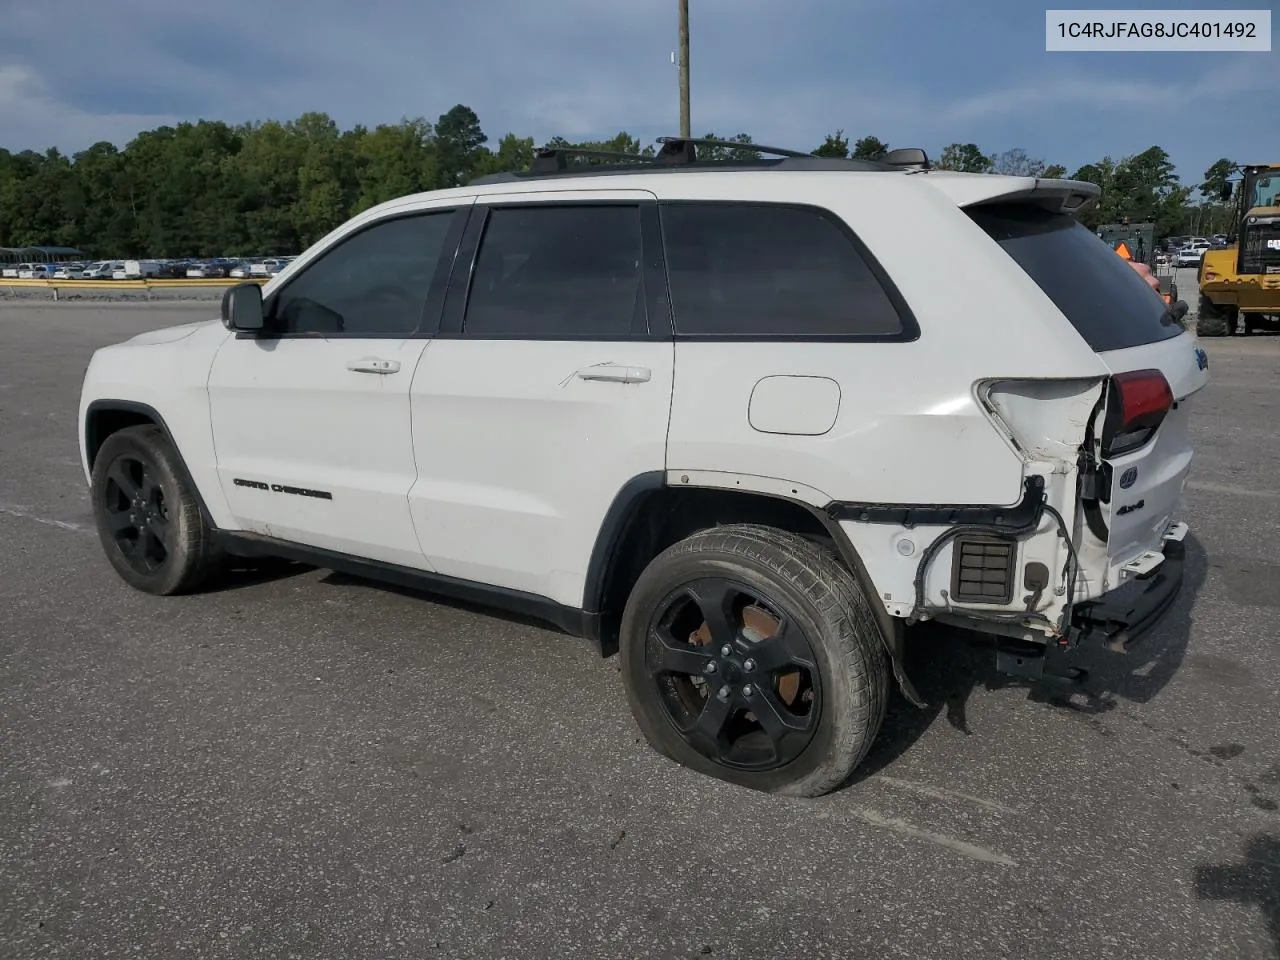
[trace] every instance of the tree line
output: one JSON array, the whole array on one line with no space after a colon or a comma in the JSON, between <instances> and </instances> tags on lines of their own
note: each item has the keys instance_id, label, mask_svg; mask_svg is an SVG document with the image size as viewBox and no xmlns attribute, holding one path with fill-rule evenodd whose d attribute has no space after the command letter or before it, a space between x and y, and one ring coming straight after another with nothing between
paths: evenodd
<instances>
[{"instance_id":1,"label":"tree line","mask_svg":"<svg viewBox=\"0 0 1280 960\"><path fill-rule=\"evenodd\" d=\"M142 132L122 149L104 140L70 157L56 150L12 152L0 148L0 246L70 246L99 257L296 254L353 215L386 200L414 192L462 185L479 176L527 168L535 152L534 138L508 133L491 146L473 109L459 103L432 123L423 118L342 131L327 114L311 111L287 123L273 120L235 125L204 120ZM1137 155L1085 165L1069 176L1101 185L1102 204L1080 216L1091 227L1126 216L1136 220L1154 218L1159 234L1226 231L1231 215L1225 204L1192 201L1193 188L1180 183L1167 152L1155 146ZM1051 177L1068 175L1065 168L1030 156L1020 147L989 155L972 143L952 143L933 160L942 169ZM820 156L874 159L885 155L890 146L873 135L851 140L838 129L812 151ZM654 149L624 131L607 141L573 143L557 136L542 146L571 146L607 152L653 155ZM1199 196L1213 198L1232 165L1225 158L1206 171ZM740 145L711 151L724 159L756 157L750 134L722 138Z\"/></svg>"}]
</instances>

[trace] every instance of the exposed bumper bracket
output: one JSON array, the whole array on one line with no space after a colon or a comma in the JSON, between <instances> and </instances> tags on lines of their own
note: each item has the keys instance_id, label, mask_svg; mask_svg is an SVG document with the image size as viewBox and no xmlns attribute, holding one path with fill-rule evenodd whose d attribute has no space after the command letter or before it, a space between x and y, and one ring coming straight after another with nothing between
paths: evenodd
<instances>
[{"instance_id":1,"label":"exposed bumper bracket","mask_svg":"<svg viewBox=\"0 0 1280 960\"><path fill-rule=\"evenodd\" d=\"M1071 646L1086 642L1100 642L1112 651L1123 652L1161 618L1177 597L1183 582L1185 561L1185 546L1182 540L1187 531L1184 524L1179 524L1166 535L1161 560L1149 575L1142 590L1131 601L1123 602L1106 597L1080 604L1073 610L1071 628Z\"/></svg>"}]
</instances>

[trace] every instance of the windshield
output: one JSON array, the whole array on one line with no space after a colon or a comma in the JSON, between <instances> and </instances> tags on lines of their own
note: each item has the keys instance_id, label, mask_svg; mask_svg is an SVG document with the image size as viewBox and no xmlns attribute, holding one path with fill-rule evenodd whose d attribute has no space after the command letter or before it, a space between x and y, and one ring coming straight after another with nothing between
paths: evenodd
<instances>
[{"instance_id":1,"label":"windshield","mask_svg":"<svg viewBox=\"0 0 1280 960\"><path fill-rule=\"evenodd\" d=\"M1255 183L1250 204L1250 208L1280 206L1280 176L1268 175L1259 178Z\"/></svg>"},{"instance_id":2,"label":"windshield","mask_svg":"<svg viewBox=\"0 0 1280 960\"><path fill-rule=\"evenodd\" d=\"M1094 351L1103 352L1147 344L1176 337L1184 331L1180 324L1167 318L1165 303L1123 258L1073 217L1025 204L991 204L966 209L966 213L1021 266L1051 300Z\"/></svg>"}]
</instances>

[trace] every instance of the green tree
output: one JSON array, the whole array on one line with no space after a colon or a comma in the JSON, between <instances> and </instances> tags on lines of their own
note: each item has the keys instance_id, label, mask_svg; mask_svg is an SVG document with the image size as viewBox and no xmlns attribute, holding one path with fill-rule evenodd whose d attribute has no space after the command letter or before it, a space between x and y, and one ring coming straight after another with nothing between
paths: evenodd
<instances>
[{"instance_id":1,"label":"green tree","mask_svg":"<svg viewBox=\"0 0 1280 960\"><path fill-rule=\"evenodd\" d=\"M458 103L433 124L420 117L369 129L360 125L342 131L329 115L314 111L286 121L272 120L235 125L203 120L145 130L121 147L102 141L70 158L55 150L0 151L0 245L73 245L100 257L276 254L297 252L356 213L393 198L468 181L479 175L526 169L534 155L534 139L507 132L491 150L474 110ZM1188 202L1194 190L1179 183L1168 153L1155 145L1135 156L1087 163L1072 175L1102 187L1101 202L1079 215L1090 226L1124 217L1155 219L1162 233L1229 229L1231 212L1227 204ZM942 169L1063 177L1066 169L1031 157L1021 147L988 157L974 143L952 143L943 150L937 164ZM814 151L818 156L876 158L886 154L889 145L871 135L851 141L840 128ZM624 130L609 138L575 144L587 149L652 156L655 149ZM702 157L740 161L761 156L749 134L738 133L723 147L703 148ZM1212 200L1234 166L1224 159L1212 165L1198 185L1200 198ZM547 146L576 146L556 135Z\"/></svg>"},{"instance_id":2,"label":"green tree","mask_svg":"<svg viewBox=\"0 0 1280 960\"><path fill-rule=\"evenodd\" d=\"M468 181L482 158L481 146L489 139L482 131L478 117L472 109L459 103L438 118L435 128L435 143L438 160L436 187L456 187Z\"/></svg>"},{"instance_id":3,"label":"green tree","mask_svg":"<svg viewBox=\"0 0 1280 960\"><path fill-rule=\"evenodd\" d=\"M991 158L983 154L976 144L970 143L965 144L953 143L945 147L936 165L938 169L976 173L986 173L992 169L994 162Z\"/></svg>"},{"instance_id":4,"label":"green tree","mask_svg":"<svg viewBox=\"0 0 1280 960\"><path fill-rule=\"evenodd\" d=\"M853 159L866 160L879 160L888 152L888 144L873 136L865 136L856 141L851 154Z\"/></svg>"},{"instance_id":5,"label":"green tree","mask_svg":"<svg viewBox=\"0 0 1280 960\"><path fill-rule=\"evenodd\" d=\"M831 158L847 158L849 154L849 140L843 136L843 130L839 129L834 133L826 136L822 145L812 151L816 156Z\"/></svg>"},{"instance_id":6,"label":"green tree","mask_svg":"<svg viewBox=\"0 0 1280 960\"><path fill-rule=\"evenodd\" d=\"M1061 179L1066 177L1067 172L1065 167L1059 164L1052 164L1045 168L1041 175L1045 179Z\"/></svg>"},{"instance_id":7,"label":"green tree","mask_svg":"<svg viewBox=\"0 0 1280 960\"><path fill-rule=\"evenodd\" d=\"M423 118L401 120L398 124L379 125L373 131L355 130L349 135L356 180L356 195L350 211L356 213L397 197L431 189L439 179L438 160L432 125Z\"/></svg>"},{"instance_id":8,"label":"green tree","mask_svg":"<svg viewBox=\"0 0 1280 960\"><path fill-rule=\"evenodd\" d=\"M724 160L742 162L747 162L760 159L761 155L758 151L745 148L697 145L696 149L699 157L708 160ZM722 137L712 132L703 135L702 139L712 139L741 144L750 144L754 141L748 133L740 133L730 137Z\"/></svg>"},{"instance_id":9,"label":"green tree","mask_svg":"<svg viewBox=\"0 0 1280 960\"><path fill-rule=\"evenodd\" d=\"M1213 163L1204 173L1204 178L1199 187L1199 196L1204 197L1218 198L1232 176L1239 170L1239 166L1226 158L1221 158Z\"/></svg>"},{"instance_id":10,"label":"green tree","mask_svg":"<svg viewBox=\"0 0 1280 960\"><path fill-rule=\"evenodd\" d=\"M1043 160L1030 157L1025 149L1019 147L1006 150L994 158L990 172L1004 175L1024 177L1039 177L1044 175L1045 165Z\"/></svg>"}]
</instances>

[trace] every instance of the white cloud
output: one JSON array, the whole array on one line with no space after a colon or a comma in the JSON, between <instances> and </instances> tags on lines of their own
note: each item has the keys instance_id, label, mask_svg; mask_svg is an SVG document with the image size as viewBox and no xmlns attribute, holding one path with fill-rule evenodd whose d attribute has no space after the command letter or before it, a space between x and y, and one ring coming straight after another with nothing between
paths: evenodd
<instances>
[{"instance_id":1,"label":"white cloud","mask_svg":"<svg viewBox=\"0 0 1280 960\"><path fill-rule=\"evenodd\" d=\"M95 113L76 108L53 97L39 77L31 69L17 65L0 65L0 129L14 149L30 148L43 149L50 144L72 141L80 148L104 140L120 144L134 137L139 131L177 122L179 118L171 115L118 112Z\"/></svg>"},{"instance_id":2,"label":"white cloud","mask_svg":"<svg viewBox=\"0 0 1280 960\"><path fill-rule=\"evenodd\" d=\"M943 107L942 111L953 123L969 123L1039 112L1057 107L1085 107L1097 111L1157 108L1163 104L1183 110L1196 104L1231 103L1252 92L1274 88L1275 61L1270 57L1250 59L1230 61L1225 67L1210 69L1198 77L1173 84L1163 84L1125 75L1094 76L1062 75L1048 77L1030 85L1012 83L1000 89L960 98Z\"/></svg>"}]
</instances>

